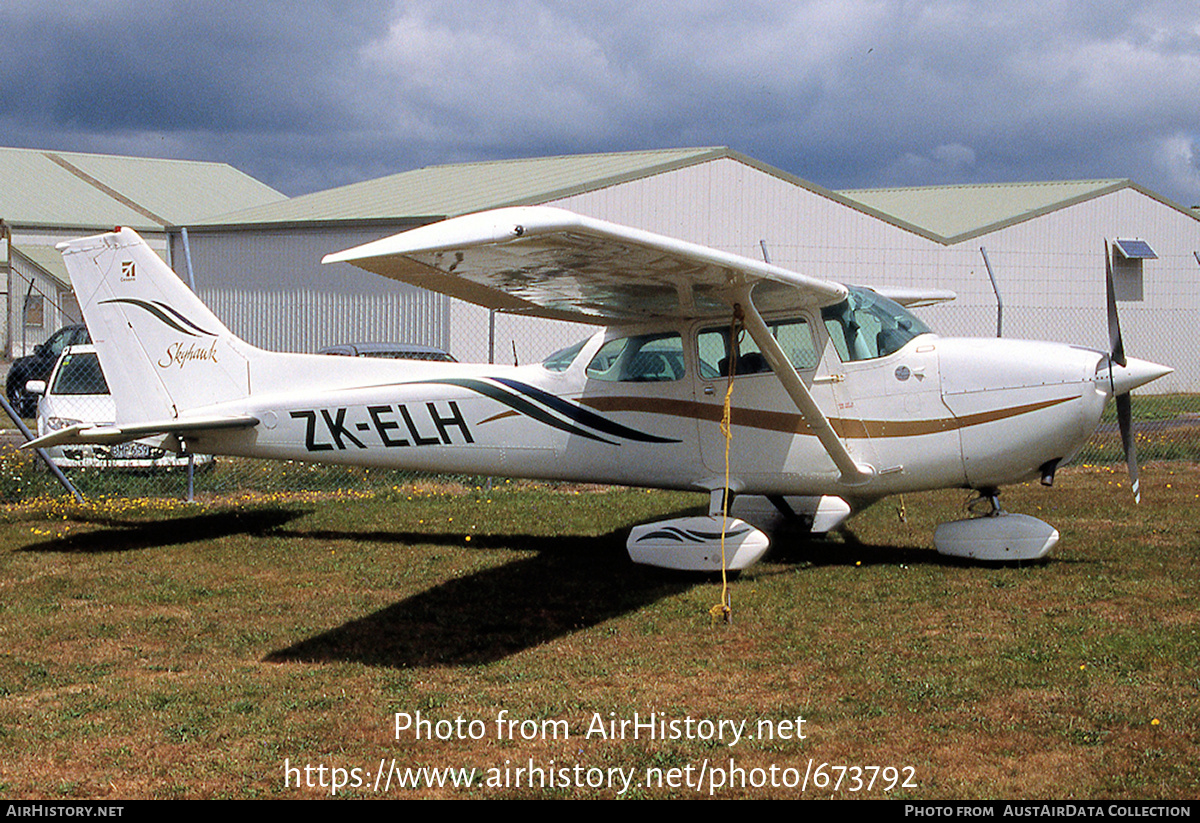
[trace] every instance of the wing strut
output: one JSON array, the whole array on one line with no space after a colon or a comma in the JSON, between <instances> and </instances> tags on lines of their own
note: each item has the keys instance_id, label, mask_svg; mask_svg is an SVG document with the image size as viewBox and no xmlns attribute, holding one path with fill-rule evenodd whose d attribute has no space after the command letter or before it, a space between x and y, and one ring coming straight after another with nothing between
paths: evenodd
<instances>
[{"instance_id":1,"label":"wing strut","mask_svg":"<svg viewBox=\"0 0 1200 823\"><path fill-rule=\"evenodd\" d=\"M841 473L840 482L849 485L860 485L868 481L874 474L874 470L870 465L857 463L848 451L792 366L779 344L766 325L754 304L750 292L752 287L746 287L737 295L745 314L744 320L746 328L811 430Z\"/></svg>"}]
</instances>

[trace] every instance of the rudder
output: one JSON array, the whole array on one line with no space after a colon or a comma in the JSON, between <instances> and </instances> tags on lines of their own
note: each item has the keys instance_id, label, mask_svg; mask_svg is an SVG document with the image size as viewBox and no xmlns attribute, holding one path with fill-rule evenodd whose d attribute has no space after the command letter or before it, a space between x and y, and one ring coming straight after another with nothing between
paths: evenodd
<instances>
[{"instance_id":1,"label":"rudder","mask_svg":"<svg viewBox=\"0 0 1200 823\"><path fill-rule=\"evenodd\" d=\"M131 228L72 241L58 245L115 401L117 425L178 417L182 411L245 397L249 392L249 363L255 349L235 336Z\"/></svg>"}]
</instances>

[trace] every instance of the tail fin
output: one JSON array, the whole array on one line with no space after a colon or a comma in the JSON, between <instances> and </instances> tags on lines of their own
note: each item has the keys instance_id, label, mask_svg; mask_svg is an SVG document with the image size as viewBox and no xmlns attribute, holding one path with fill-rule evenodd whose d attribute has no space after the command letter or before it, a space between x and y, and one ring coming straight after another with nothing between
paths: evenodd
<instances>
[{"instance_id":1,"label":"tail fin","mask_svg":"<svg viewBox=\"0 0 1200 823\"><path fill-rule=\"evenodd\" d=\"M255 349L232 334L133 229L120 229L112 233L66 242L59 246L116 404L117 425L175 418L184 410L245 397L249 392L249 363Z\"/></svg>"}]
</instances>

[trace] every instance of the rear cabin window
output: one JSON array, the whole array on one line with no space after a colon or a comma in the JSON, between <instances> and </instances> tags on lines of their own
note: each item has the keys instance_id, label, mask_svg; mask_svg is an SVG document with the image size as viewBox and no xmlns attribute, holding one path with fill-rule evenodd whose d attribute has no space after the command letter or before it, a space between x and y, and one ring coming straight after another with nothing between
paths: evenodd
<instances>
[{"instance_id":1,"label":"rear cabin window","mask_svg":"<svg viewBox=\"0 0 1200 823\"><path fill-rule=\"evenodd\" d=\"M614 382L663 382L680 380L685 374L682 339L678 333L658 333L613 339L605 343L592 359L585 372L590 379Z\"/></svg>"},{"instance_id":2,"label":"rear cabin window","mask_svg":"<svg viewBox=\"0 0 1200 823\"><path fill-rule=\"evenodd\" d=\"M589 340L585 339L573 345L555 352L550 355L542 362L542 366L549 371L554 372L565 372L574 361Z\"/></svg>"}]
</instances>

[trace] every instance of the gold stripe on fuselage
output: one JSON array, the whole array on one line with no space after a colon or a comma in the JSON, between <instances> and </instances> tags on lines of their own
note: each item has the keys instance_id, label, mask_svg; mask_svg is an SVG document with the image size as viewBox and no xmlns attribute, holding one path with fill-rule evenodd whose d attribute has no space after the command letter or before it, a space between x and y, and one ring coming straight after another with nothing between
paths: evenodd
<instances>
[{"instance_id":1,"label":"gold stripe on fuselage","mask_svg":"<svg viewBox=\"0 0 1200 823\"><path fill-rule=\"evenodd\" d=\"M956 430L1006 419L1072 401L1076 397L1063 397L1019 406L997 409L959 417L949 417L925 420L862 420L851 418L830 418L830 423L839 437L851 438L912 437ZM605 412L636 412L666 415L719 422L724 408L718 404L663 398L595 396L580 398L580 404ZM738 426L801 435L813 435L811 430L800 414L734 407L730 410L732 423Z\"/></svg>"}]
</instances>

